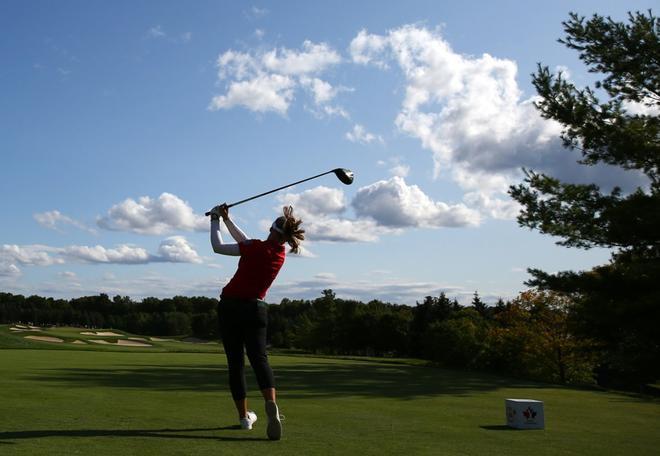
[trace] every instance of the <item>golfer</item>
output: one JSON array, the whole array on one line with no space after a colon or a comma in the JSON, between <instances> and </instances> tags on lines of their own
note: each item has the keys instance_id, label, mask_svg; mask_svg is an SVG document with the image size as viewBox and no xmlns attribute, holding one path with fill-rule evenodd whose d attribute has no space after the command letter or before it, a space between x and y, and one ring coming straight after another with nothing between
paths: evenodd
<instances>
[{"instance_id":1,"label":"golfer","mask_svg":"<svg viewBox=\"0 0 660 456\"><path fill-rule=\"evenodd\" d=\"M240 257L236 273L222 291L218 308L219 325L228 364L230 388L238 413L242 429L251 429L257 418L256 414L247 408L244 354L244 346L265 402L265 410L268 418L267 435L270 440L280 440L282 432L282 426L276 400L276 394L273 373L268 361L266 350L267 308L263 299L285 260L285 244L289 245L292 253L298 253L305 232L300 227L302 220L294 218L292 206L283 207L283 215L275 220L270 228L268 238L264 241L248 238L230 219L227 204L214 207L210 212L211 217L210 238L215 253ZM221 217L236 244L223 244L219 223Z\"/></svg>"}]
</instances>

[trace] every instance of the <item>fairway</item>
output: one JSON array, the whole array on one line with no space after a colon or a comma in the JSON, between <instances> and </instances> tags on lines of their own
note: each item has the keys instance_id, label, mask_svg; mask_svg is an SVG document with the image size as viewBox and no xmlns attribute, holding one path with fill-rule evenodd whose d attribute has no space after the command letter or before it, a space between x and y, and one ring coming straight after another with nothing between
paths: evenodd
<instances>
[{"instance_id":1,"label":"fairway","mask_svg":"<svg viewBox=\"0 0 660 456\"><path fill-rule=\"evenodd\" d=\"M293 454L499 454L652 455L660 448L660 403L624 395L541 385L494 376L417 366L413 362L282 356L271 356L280 390L280 408L285 417L283 440L275 442L266 441L264 409L254 390L255 380L249 376L251 406L260 417L253 431L235 430L236 416L226 384L226 366L222 353L160 353L75 350L0 349L0 387L3 409L0 421L0 454L9 455L80 454L88 455ZM545 401L546 429L541 431L515 431L504 428L504 398L529 397Z\"/></svg>"}]
</instances>

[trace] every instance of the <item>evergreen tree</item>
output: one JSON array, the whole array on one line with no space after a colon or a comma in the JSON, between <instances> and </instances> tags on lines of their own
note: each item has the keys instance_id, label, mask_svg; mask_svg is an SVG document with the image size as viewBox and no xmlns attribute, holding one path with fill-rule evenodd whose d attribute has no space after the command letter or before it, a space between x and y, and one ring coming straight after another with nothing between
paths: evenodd
<instances>
[{"instance_id":1,"label":"evergreen tree","mask_svg":"<svg viewBox=\"0 0 660 456\"><path fill-rule=\"evenodd\" d=\"M603 363L609 373L627 381L636 383L657 379L660 375L660 282L660 133L660 21L650 12L630 14L626 23L595 15L589 19L573 14L563 23L566 37L559 42L578 52L580 59L601 78L594 87L578 88L560 74L552 74L548 68L540 65L532 80L541 99L536 106L544 117L558 121L563 126L562 139L565 147L580 151L583 165L608 164L635 171L647 178L648 183L627 194L617 187L607 193L595 185L577 185L563 182L551 176L527 171L524 183L511 187L510 194L524 207L518 218L519 225L561 238L560 245L582 248L605 247L614 250L610 262L589 271L566 271L554 274L535 269L529 270L533 277L529 285L570 294L577 298L576 316L584 335L592 336L604 343L607 351Z\"/></svg>"}]
</instances>

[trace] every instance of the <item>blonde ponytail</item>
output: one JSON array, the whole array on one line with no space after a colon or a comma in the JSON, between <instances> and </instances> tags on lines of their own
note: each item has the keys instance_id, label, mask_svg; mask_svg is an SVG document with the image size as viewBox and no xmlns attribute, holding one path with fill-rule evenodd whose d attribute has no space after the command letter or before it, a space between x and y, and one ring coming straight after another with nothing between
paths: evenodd
<instances>
[{"instance_id":1,"label":"blonde ponytail","mask_svg":"<svg viewBox=\"0 0 660 456\"><path fill-rule=\"evenodd\" d=\"M300 226L303 222L302 220L294 217L292 206L286 206L282 208L284 215L276 220L276 224L281 230L281 235L284 240L290 247L290 253L300 253L300 244L305 238L304 234L305 230L301 229Z\"/></svg>"}]
</instances>

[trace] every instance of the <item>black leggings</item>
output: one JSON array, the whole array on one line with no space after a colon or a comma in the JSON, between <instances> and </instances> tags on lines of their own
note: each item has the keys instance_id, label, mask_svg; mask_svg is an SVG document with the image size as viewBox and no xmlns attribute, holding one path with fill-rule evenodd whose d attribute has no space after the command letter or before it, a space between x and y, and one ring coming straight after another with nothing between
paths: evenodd
<instances>
[{"instance_id":1,"label":"black leggings","mask_svg":"<svg viewBox=\"0 0 660 456\"><path fill-rule=\"evenodd\" d=\"M222 297L218 307L219 327L228 363L230 388L234 401L246 399L246 390L244 352L244 347L251 365L254 371L260 389L274 388L274 379L272 370L268 362L266 350L267 310L265 303L261 301L232 299Z\"/></svg>"}]
</instances>

